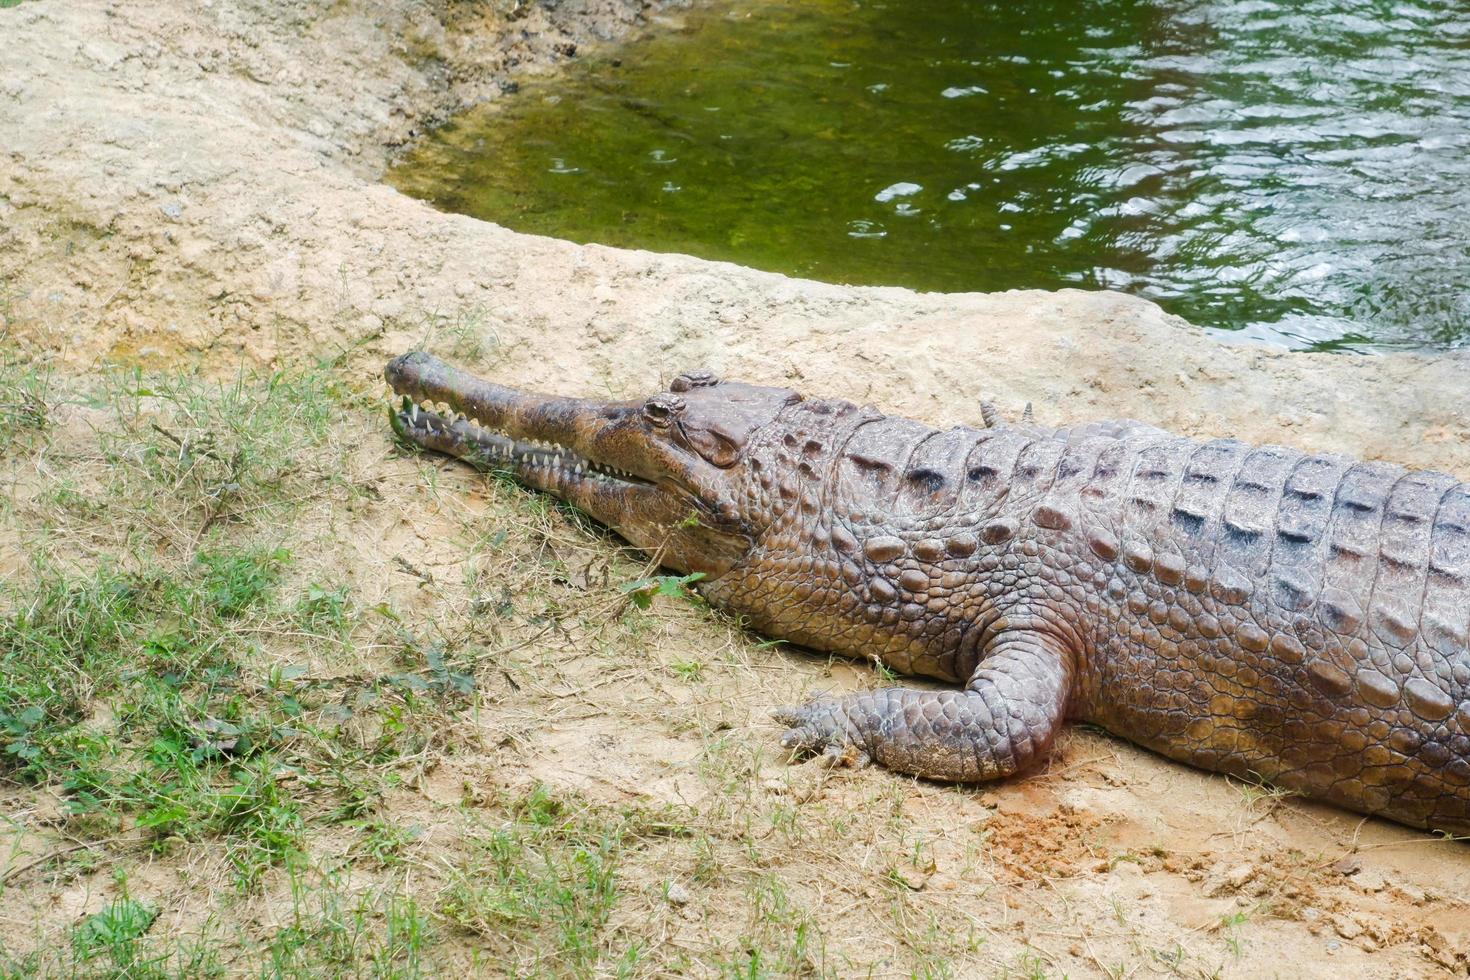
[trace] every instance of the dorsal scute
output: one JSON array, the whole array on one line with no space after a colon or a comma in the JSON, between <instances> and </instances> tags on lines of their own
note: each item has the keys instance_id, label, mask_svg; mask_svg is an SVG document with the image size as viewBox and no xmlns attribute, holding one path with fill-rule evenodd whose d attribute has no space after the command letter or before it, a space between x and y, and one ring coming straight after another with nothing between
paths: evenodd
<instances>
[{"instance_id":1,"label":"dorsal scute","mask_svg":"<svg viewBox=\"0 0 1470 980\"><path fill-rule=\"evenodd\" d=\"M1355 636L1361 627L1376 576L1379 534L1389 493L1404 472L1401 468L1384 464L1359 462L1348 467L1339 481L1328 526L1324 534L1322 595L1319 602L1318 621L1331 632L1346 637Z\"/></svg>"},{"instance_id":2,"label":"dorsal scute","mask_svg":"<svg viewBox=\"0 0 1470 980\"><path fill-rule=\"evenodd\" d=\"M1174 498L1170 519L1177 531L1188 536L1201 546L1212 542L1212 533L1216 530L1223 513L1231 481L1249 451L1249 446L1234 440L1218 440L1200 444L1187 460Z\"/></svg>"},{"instance_id":3,"label":"dorsal scute","mask_svg":"<svg viewBox=\"0 0 1470 980\"><path fill-rule=\"evenodd\" d=\"M897 417L881 417L864 423L854 430L843 446L836 466L839 492L836 496L838 508L878 520L890 512L905 479L905 468L916 447L935 433L933 429L920 423Z\"/></svg>"},{"instance_id":4,"label":"dorsal scute","mask_svg":"<svg viewBox=\"0 0 1470 980\"><path fill-rule=\"evenodd\" d=\"M1424 472L1405 472L1393 485L1385 501L1379 533L1377 569L1368 606L1368 623L1378 640L1388 646L1404 649L1417 635L1421 610L1424 603L1435 523L1445 497L1459 486L1453 478L1443 474Z\"/></svg>"},{"instance_id":5,"label":"dorsal scute","mask_svg":"<svg viewBox=\"0 0 1470 980\"><path fill-rule=\"evenodd\" d=\"M1338 486L1353 463L1349 459L1327 455L1300 455L1287 473L1276 512L1269 574L1270 595L1278 610L1306 615L1317 602L1324 585L1325 551L1323 540L1333 515Z\"/></svg>"},{"instance_id":6,"label":"dorsal scute","mask_svg":"<svg viewBox=\"0 0 1470 980\"><path fill-rule=\"evenodd\" d=\"M920 516L937 515L951 512L959 498L965 478L966 461L971 448L982 434L969 428L954 428L933 433L915 446L906 462L895 505L899 514Z\"/></svg>"}]
</instances>

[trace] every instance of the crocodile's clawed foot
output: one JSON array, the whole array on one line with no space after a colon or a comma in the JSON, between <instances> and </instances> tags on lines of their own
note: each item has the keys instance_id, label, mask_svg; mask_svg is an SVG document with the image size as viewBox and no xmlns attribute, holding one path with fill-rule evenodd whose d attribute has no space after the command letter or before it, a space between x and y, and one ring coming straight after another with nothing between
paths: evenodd
<instances>
[{"instance_id":1,"label":"crocodile's clawed foot","mask_svg":"<svg viewBox=\"0 0 1470 980\"><path fill-rule=\"evenodd\" d=\"M789 727L780 738L781 745L798 757L817 756L822 765L863 767L871 761L867 752L854 742L848 728L844 710L837 701L818 697L800 705L786 705L772 710L772 718Z\"/></svg>"},{"instance_id":2,"label":"crocodile's clawed foot","mask_svg":"<svg viewBox=\"0 0 1470 980\"><path fill-rule=\"evenodd\" d=\"M844 767L861 768L868 766L872 761L869 754L850 742L846 742L842 744L830 743L825 746L821 755L817 760L820 765L830 768Z\"/></svg>"}]
</instances>

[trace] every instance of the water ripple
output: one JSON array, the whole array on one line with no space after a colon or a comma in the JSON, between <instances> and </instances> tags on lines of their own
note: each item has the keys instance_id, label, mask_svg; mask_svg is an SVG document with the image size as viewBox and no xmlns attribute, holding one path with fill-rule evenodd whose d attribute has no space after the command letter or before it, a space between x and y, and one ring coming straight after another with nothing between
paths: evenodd
<instances>
[{"instance_id":1,"label":"water ripple","mask_svg":"<svg viewBox=\"0 0 1470 980\"><path fill-rule=\"evenodd\" d=\"M692 29L654 38L557 81L535 83L482 119L460 120L432 138L432 151L394 173L402 185L439 203L531 231L620 245L688 251L819 278L954 290L1085 285L1138 292L1201 324L1295 347L1470 343L1470 11L1451 0L1038 0L1025 4L957 4L943 0L856 0L838 6L811 0L739 0L691 18Z\"/></svg>"}]
</instances>

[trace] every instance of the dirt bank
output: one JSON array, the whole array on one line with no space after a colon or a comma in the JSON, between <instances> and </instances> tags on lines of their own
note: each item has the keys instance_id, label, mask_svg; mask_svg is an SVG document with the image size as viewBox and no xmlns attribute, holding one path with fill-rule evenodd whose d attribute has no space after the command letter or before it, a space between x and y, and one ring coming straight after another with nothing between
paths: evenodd
<instances>
[{"instance_id":1,"label":"dirt bank","mask_svg":"<svg viewBox=\"0 0 1470 980\"><path fill-rule=\"evenodd\" d=\"M133 4L26 2L0 12L0 326L28 357L78 379L103 361L227 376L241 365L292 369L323 361L366 390L386 357L421 344L498 379L568 391L643 392L686 366L862 399L936 423L978 422L981 397L1053 422L1126 415L1195 435L1231 435L1470 474L1470 355L1358 357L1296 354L1220 344L1141 299L1082 291L953 296L823 285L682 257L569 245L434 211L376 182L397 146L462 103L495 96L523 72L549 70L587 45L676 26L677 12L640 2L513 3L257 0ZM624 636L611 648L628 670L604 687L593 663L569 668L556 717L546 724L533 691L504 688L498 709L522 720L514 739L486 738L496 719L465 718L474 735L433 775L387 799L382 819L418 819L479 786L525 785L536 778L609 805L650 800L758 828L762 851L724 853L724 879L616 910L612 922L654 951L640 971L713 972L726 960L706 957L783 918L809 923L826 945L799 962L837 972L998 974L1427 975L1465 969L1470 950L1470 848L1258 792L1173 766L1091 732L1074 733L1047 775L975 794L910 783L875 771L821 776L777 759L764 710L812 688L872 684L867 672L753 646L707 617L686 612L655 636ZM467 516L424 505L421 464L394 455L374 418L357 427L375 495L338 528L347 541L319 562L355 567L364 583L393 577L395 558L454 580ZM95 890L38 882L5 915L72 923L108 891L101 876ZM691 872L672 842L638 872L644 897ZM445 927L439 963L471 963L484 938ZM187 864L154 870L158 893L188 902ZM686 690L668 679L696 659L730 675ZM445 469L439 492L470 493L477 480ZM799 916L764 886L735 884L778 880ZM269 903L236 911L270 920Z\"/></svg>"},{"instance_id":2,"label":"dirt bank","mask_svg":"<svg viewBox=\"0 0 1470 980\"><path fill-rule=\"evenodd\" d=\"M473 325L500 342L486 364L522 380L531 364L547 385L577 388L594 381L641 388L691 362L759 380L796 380L810 389L849 392L940 422L974 419L981 394L1016 405L1032 400L1044 420L1128 414L1189 432L1288 442L1458 471L1470 471L1468 353L1437 358L1308 356L1222 346L1145 302L1100 293L917 295L901 289L852 289L792 280L684 258L571 246L436 212L375 182L393 147L464 100L492 94L519 71L545 70L589 39L653 29L638 3L526 4L515 21L497 17L495 4L301 3L138 5L28 3L4 12L8 42L0 52L6 165L0 172L0 275L8 282L11 328L70 367L84 368L102 356L151 364L197 361L217 370L240 362L290 363L351 350L366 373L385 355L420 340L435 320Z\"/></svg>"}]
</instances>

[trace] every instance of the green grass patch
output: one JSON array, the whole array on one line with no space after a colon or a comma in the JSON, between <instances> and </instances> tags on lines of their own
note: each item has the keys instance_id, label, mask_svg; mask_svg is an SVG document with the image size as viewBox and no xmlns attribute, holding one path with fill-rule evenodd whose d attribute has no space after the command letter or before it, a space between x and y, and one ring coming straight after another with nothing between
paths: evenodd
<instances>
[{"instance_id":1,"label":"green grass patch","mask_svg":"<svg viewBox=\"0 0 1470 980\"><path fill-rule=\"evenodd\" d=\"M300 560L282 541L299 543L292 526L307 504L325 494L348 500L358 491L341 477L349 439L334 443L330 433L356 424L359 397L329 372L243 374L222 384L183 374L154 376L118 370L62 392L44 374L0 349L0 431L12 432L0 455L12 483L23 486L35 455L36 491L13 504L5 531L26 543L31 567L0 585L0 783L46 790L61 798L68 835L168 853L178 845L217 840L237 886L248 889L304 852L307 826L359 818L387 787L394 760L423 745L419 721L454 708L440 695L467 684L434 654L424 677L390 668L347 675L334 686L315 685L303 660L324 648L349 652L353 633L402 632L385 618L368 624L346 585L288 584ZM51 405L78 406L95 432L86 444L52 444Z\"/></svg>"},{"instance_id":2,"label":"green grass patch","mask_svg":"<svg viewBox=\"0 0 1470 980\"><path fill-rule=\"evenodd\" d=\"M124 895L114 900L101 911L86 918L72 932L72 945L78 959L84 962L105 957L113 969L124 973L132 971L139 959L138 948L139 942L159 915L157 908Z\"/></svg>"},{"instance_id":3,"label":"green grass patch","mask_svg":"<svg viewBox=\"0 0 1470 980\"><path fill-rule=\"evenodd\" d=\"M469 852L456 867L439 900L438 911L445 919L495 945L501 966L517 974L589 975L614 966L631 954L636 962L636 942L606 930L609 918L620 897L619 869L628 852L648 841L688 833L679 815L594 807L575 797L561 797L539 784L522 797L505 801L506 820L493 831L469 838Z\"/></svg>"},{"instance_id":4,"label":"green grass patch","mask_svg":"<svg viewBox=\"0 0 1470 980\"><path fill-rule=\"evenodd\" d=\"M21 359L5 349L0 347L0 459L17 450L33 447L44 434L50 423L52 388L52 379L49 370ZM14 6L14 2L0 1L0 7Z\"/></svg>"},{"instance_id":5,"label":"green grass patch","mask_svg":"<svg viewBox=\"0 0 1470 980\"><path fill-rule=\"evenodd\" d=\"M0 623L0 724L0 771L17 781L58 787L72 816L91 816L102 833L126 813L157 848L174 838L227 837L240 879L247 883L295 849L302 822L297 805L281 790L278 754L295 719L284 702L251 697L243 683L252 650L252 637L233 630L235 622L269 603L276 576L289 557L282 549L246 548L201 552L175 576L98 571L81 577L41 568L30 584L0 588L0 600L12 610Z\"/></svg>"},{"instance_id":6,"label":"green grass patch","mask_svg":"<svg viewBox=\"0 0 1470 980\"><path fill-rule=\"evenodd\" d=\"M429 974L427 952L433 934L429 918L411 896L404 895L397 887L351 892L341 878L310 879L296 875L292 882L292 906L289 921L265 940L263 975L278 977L344 976L410 978Z\"/></svg>"}]
</instances>

